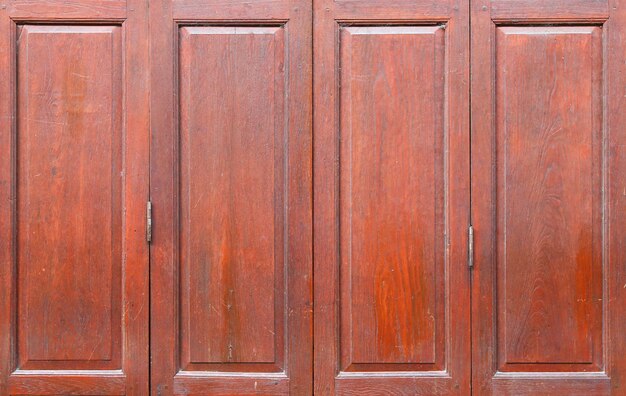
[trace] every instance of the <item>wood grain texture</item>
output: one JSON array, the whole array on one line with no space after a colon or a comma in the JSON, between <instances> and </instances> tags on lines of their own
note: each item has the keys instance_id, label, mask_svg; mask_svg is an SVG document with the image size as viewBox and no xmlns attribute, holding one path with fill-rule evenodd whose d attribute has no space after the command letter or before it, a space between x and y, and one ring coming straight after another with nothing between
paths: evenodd
<instances>
[{"instance_id":1,"label":"wood grain texture","mask_svg":"<svg viewBox=\"0 0 626 396\"><path fill-rule=\"evenodd\" d=\"M150 197L155 204L153 208L153 225L152 242L150 248L150 292L151 296L150 315L150 388L158 394L169 395L173 394L174 377L179 370L179 303L176 297L179 292L178 257L177 241L180 235L177 229L179 218L177 198L179 194L179 188L176 177L179 167L177 162L178 138L174 132L178 126L178 105L175 93L178 86L174 78L178 72L175 66L173 50L179 33L171 19L172 4L167 0L149 7L149 23L163 28L152 30L149 41L151 59L161 59L159 67L150 64L150 122L151 126L150 147Z\"/></svg>"},{"instance_id":2,"label":"wood grain texture","mask_svg":"<svg viewBox=\"0 0 626 396\"><path fill-rule=\"evenodd\" d=\"M502 372L495 375L493 379L493 393L499 395L520 395L524 396L539 395L543 395L547 396L557 394L581 396L593 394L604 395L611 395L611 379L604 373L600 372L578 373L574 372L552 373L526 373Z\"/></svg>"},{"instance_id":3,"label":"wood grain texture","mask_svg":"<svg viewBox=\"0 0 626 396\"><path fill-rule=\"evenodd\" d=\"M45 374L40 371L29 371L17 370L9 379L11 394L20 395L120 395L126 395L126 376L120 372L101 371L97 372L91 371L85 371L81 373L66 374L62 372L48 372Z\"/></svg>"},{"instance_id":4,"label":"wood grain texture","mask_svg":"<svg viewBox=\"0 0 626 396\"><path fill-rule=\"evenodd\" d=\"M176 375L174 394L193 395L201 394L216 395L289 395L290 383L289 379L283 374L266 374L262 376L240 375L227 375L211 373L202 375L196 375L193 373L189 372Z\"/></svg>"},{"instance_id":5,"label":"wood grain texture","mask_svg":"<svg viewBox=\"0 0 626 396\"><path fill-rule=\"evenodd\" d=\"M451 389L444 379L450 380L450 376L443 375L439 372L429 372L433 376L420 378L403 376L381 376L374 373L361 373L353 375L340 374L336 381L336 395L348 396L367 395L365 396L382 395L398 396L421 395L434 395L467 394L465 393L459 393L459 388Z\"/></svg>"},{"instance_id":6,"label":"wood grain texture","mask_svg":"<svg viewBox=\"0 0 626 396\"><path fill-rule=\"evenodd\" d=\"M626 20L626 9L616 1L565 2L551 1L541 3L506 1L472 2L472 220L475 231L475 264L472 295L473 394L482 395L500 394L539 395L623 395L622 373L626 367L621 316L626 308L623 297L623 273L615 260L622 255L621 228L625 222L619 208L623 207L624 163L619 152L624 109L624 65L619 54L624 50L622 26Z\"/></svg>"},{"instance_id":7,"label":"wood grain texture","mask_svg":"<svg viewBox=\"0 0 626 396\"><path fill-rule=\"evenodd\" d=\"M626 66L619 54L626 53L626 5L616 0L610 0L609 7L611 11L610 20L606 25L605 47L604 54L612 54L603 59L604 87L605 133L607 137L604 143L607 159L605 165L605 189L608 217L605 221L607 246L605 268L605 275L604 309L606 317L606 372L610 379L610 393L616 395L626 393L626 338L624 334L626 327L626 269L623 264L626 260L626 245L622 231L626 226L626 211L621 210L626 206L626 195L624 191L626 184L626 157L623 153L626 136L626 94Z\"/></svg>"},{"instance_id":8,"label":"wood grain texture","mask_svg":"<svg viewBox=\"0 0 626 396\"><path fill-rule=\"evenodd\" d=\"M278 365L282 364L283 317L280 312L283 305L284 249L284 156L286 139L284 125L284 36L282 27L187 27L181 29L180 49L181 143L181 246L183 363L256 362L273 363L279 353ZM259 304L258 296L263 296L263 303Z\"/></svg>"},{"instance_id":9,"label":"wood grain texture","mask_svg":"<svg viewBox=\"0 0 626 396\"><path fill-rule=\"evenodd\" d=\"M622 231L626 226L626 91L626 9L620 0L394 0L166 0L149 3L145 0L0 0L0 395L141 395L152 394L271 395L624 395L626 379L626 250ZM145 238L145 202L150 198L154 205L154 241L149 253ZM475 270L467 270L467 227L470 220L475 230ZM471 7L472 78L470 99L469 11ZM310 130L314 102L315 140Z\"/></svg>"},{"instance_id":10,"label":"wood grain texture","mask_svg":"<svg viewBox=\"0 0 626 396\"><path fill-rule=\"evenodd\" d=\"M14 185L15 157L15 121L16 69L16 31L14 22L8 17L6 8L0 8L0 149L2 153L0 157L0 394L9 394L8 379L11 373L15 370L17 357L15 351L16 319L15 311L16 299L15 275L16 277L14 221L15 193Z\"/></svg>"},{"instance_id":11,"label":"wood grain texture","mask_svg":"<svg viewBox=\"0 0 626 396\"><path fill-rule=\"evenodd\" d=\"M497 105L498 221L498 283L501 363L595 363L596 370L601 367L602 323L602 121L601 95L602 89L602 30L597 27L501 27L496 32Z\"/></svg>"},{"instance_id":12,"label":"wood grain texture","mask_svg":"<svg viewBox=\"0 0 626 396\"><path fill-rule=\"evenodd\" d=\"M253 20L275 21L280 20L284 21L289 19L290 11L290 5L288 1L282 0L237 0L233 1L227 0L172 0L172 7L173 18L177 20L191 22L199 20L234 20L238 21Z\"/></svg>"},{"instance_id":13,"label":"wood grain texture","mask_svg":"<svg viewBox=\"0 0 626 396\"><path fill-rule=\"evenodd\" d=\"M445 196L443 175L444 55L444 29L440 26L414 27L399 26L395 27L348 27L341 29L341 177L341 191L342 313L343 367L355 363L434 363L442 360L444 320L443 316L444 280L444 228L443 207ZM435 359L436 350L440 352L439 359Z\"/></svg>"},{"instance_id":14,"label":"wood grain texture","mask_svg":"<svg viewBox=\"0 0 626 396\"><path fill-rule=\"evenodd\" d=\"M312 386L312 311L311 54L311 4L301 0L246 2L162 1L151 7L151 21L154 27L152 40L152 141L151 186L155 223L152 248L152 388L161 394L310 394ZM195 244L192 250L207 255L191 255L183 250L187 240ZM274 385L267 375L282 377ZM194 302L184 293L195 292ZM196 163L189 174L189 159Z\"/></svg>"},{"instance_id":15,"label":"wood grain texture","mask_svg":"<svg viewBox=\"0 0 626 396\"><path fill-rule=\"evenodd\" d=\"M58 368L52 361L81 361L75 368L92 368L95 361L112 361L102 367L120 366L121 318L122 211L122 80L121 33L119 27L61 26L24 26L19 33L17 70L19 75L17 147L17 244L19 340L20 368Z\"/></svg>"},{"instance_id":16,"label":"wood grain texture","mask_svg":"<svg viewBox=\"0 0 626 396\"><path fill-rule=\"evenodd\" d=\"M511 21L548 20L558 21L561 20L573 20L602 21L607 19L609 15L609 4L608 0L570 0L566 1L558 0L494 0L491 5L491 14L493 20Z\"/></svg>"},{"instance_id":17,"label":"wood grain texture","mask_svg":"<svg viewBox=\"0 0 626 396\"><path fill-rule=\"evenodd\" d=\"M387 394L400 395L469 394L469 372L463 361L469 360L469 293L469 273L466 269L466 231L469 220L469 161L467 125L469 62L467 1L434 2L330 1L314 2L314 72L315 146L314 153L315 261L315 394Z\"/></svg>"},{"instance_id":18,"label":"wood grain texture","mask_svg":"<svg viewBox=\"0 0 626 396\"><path fill-rule=\"evenodd\" d=\"M385 20L391 22L408 21L431 21L435 20L444 21L448 19L450 14L450 7L454 6L452 2L444 1L420 0L416 1L408 0L389 1L373 0L336 0L333 4L333 10L335 19L345 22L364 20Z\"/></svg>"},{"instance_id":19,"label":"wood grain texture","mask_svg":"<svg viewBox=\"0 0 626 396\"><path fill-rule=\"evenodd\" d=\"M8 11L13 20L24 21L45 21L49 22L53 21L72 20L124 20L127 16L127 1L121 0L100 0L96 1L90 0L12 0L8 2Z\"/></svg>"},{"instance_id":20,"label":"wood grain texture","mask_svg":"<svg viewBox=\"0 0 626 396\"><path fill-rule=\"evenodd\" d=\"M6 58L0 95L2 110L0 183L2 187L0 237L4 244L0 268L2 311L0 341L0 394L38 395L79 394L143 395L148 393L148 252L145 237L145 205L148 198L148 90L147 3L142 0L130 0L123 3L104 2L81 8L80 2L13 3L21 9L0 6L1 36L0 51ZM22 18L37 20L37 24L15 24ZM129 14L123 25L110 22L125 16Z\"/></svg>"},{"instance_id":21,"label":"wood grain texture","mask_svg":"<svg viewBox=\"0 0 626 396\"><path fill-rule=\"evenodd\" d=\"M126 252L124 264L124 289L123 322L125 327L124 338L124 360L122 369L127 378L125 391L127 395L142 395L149 392L149 382L150 358L148 353L150 340L149 329L150 286L151 268L148 245L146 241L146 203L150 197L150 148L151 134L150 113L150 86L151 76L148 72L150 63L149 38L151 34L149 15L149 3L145 0L126 0L128 16L124 23L125 73L125 149L124 153L125 163L124 182L125 200L124 245Z\"/></svg>"}]
</instances>

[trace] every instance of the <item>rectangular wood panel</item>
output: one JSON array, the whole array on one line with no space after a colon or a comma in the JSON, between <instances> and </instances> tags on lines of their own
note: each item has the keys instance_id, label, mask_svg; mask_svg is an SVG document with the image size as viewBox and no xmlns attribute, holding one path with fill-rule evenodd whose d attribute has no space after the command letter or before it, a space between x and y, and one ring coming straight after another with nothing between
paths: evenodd
<instances>
[{"instance_id":1,"label":"rectangular wood panel","mask_svg":"<svg viewBox=\"0 0 626 396\"><path fill-rule=\"evenodd\" d=\"M342 325L343 368L350 368L350 364L387 363L434 363L442 360L445 323L442 300L446 290L443 276L444 228L443 205L445 197L443 176L444 50L444 28L440 26L346 27L341 29L341 87L341 189Z\"/></svg>"},{"instance_id":2,"label":"rectangular wood panel","mask_svg":"<svg viewBox=\"0 0 626 396\"><path fill-rule=\"evenodd\" d=\"M284 88L284 32L282 27L183 27L180 35L181 157L181 244L183 363L277 363L276 369L282 366L284 266L284 153L285 149Z\"/></svg>"},{"instance_id":3,"label":"rectangular wood panel","mask_svg":"<svg viewBox=\"0 0 626 396\"><path fill-rule=\"evenodd\" d=\"M52 361L76 361L74 368L94 367L94 362L114 360L103 367L119 367L121 328L122 159L121 31L119 27L65 26L23 26L18 32L18 58L17 187L17 243L18 299L20 368L59 368Z\"/></svg>"},{"instance_id":4,"label":"rectangular wood panel","mask_svg":"<svg viewBox=\"0 0 626 396\"><path fill-rule=\"evenodd\" d=\"M314 171L315 243L315 394L358 395L362 394L437 395L469 393L469 367L465 365L469 355L469 277L466 261L469 192L468 77L469 46L468 2L454 0L441 2L433 1L326 0L314 2L315 130Z\"/></svg>"},{"instance_id":5,"label":"rectangular wood panel","mask_svg":"<svg viewBox=\"0 0 626 396\"><path fill-rule=\"evenodd\" d=\"M148 93L147 2L140 0L93 2L93 0L45 1L17 1L0 7L0 265L0 395L49 395L70 394L127 395L148 393L148 251L145 237L149 142Z\"/></svg>"},{"instance_id":6,"label":"rectangular wood panel","mask_svg":"<svg viewBox=\"0 0 626 396\"><path fill-rule=\"evenodd\" d=\"M151 164L151 188L154 205L155 228L151 250L151 318L152 388L161 394L266 395L309 394L312 387L312 311L311 54L311 3L304 0L267 0L248 2L216 0L173 0L151 5L152 40Z\"/></svg>"},{"instance_id":7,"label":"rectangular wood panel","mask_svg":"<svg viewBox=\"0 0 626 396\"><path fill-rule=\"evenodd\" d=\"M602 190L602 28L591 26L569 27L499 27L496 36L497 101L498 203L498 281L501 364L544 364L593 363L599 369L602 357L602 214L604 209ZM534 369L553 371L554 366ZM567 95L575 91L576 101Z\"/></svg>"},{"instance_id":8,"label":"rectangular wood panel","mask_svg":"<svg viewBox=\"0 0 626 396\"><path fill-rule=\"evenodd\" d=\"M472 4L472 221L475 232L475 266L472 289L473 390L478 394L559 395L622 395L626 345L623 337L624 297L622 238L625 165L620 154L624 139L624 65L623 61L625 8L616 1L540 1L478 0Z\"/></svg>"},{"instance_id":9,"label":"rectangular wood panel","mask_svg":"<svg viewBox=\"0 0 626 396\"><path fill-rule=\"evenodd\" d=\"M492 3L491 10L491 19L505 23L510 22L518 22L538 21L536 20L561 22L567 24L583 21L587 22L600 21L605 21L609 15L609 0L570 0L566 1L558 0L499 0Z\"/></svg>"},{"instance_id":10,"label":"rectangular wood panel","mask_svg":"<svg viewBox=\"0 0 626 396\"><path fill-rule=\"evenodd\" d=\"M96 1L90 0L17 0L8 2L7 8L13 20L29 22L34 20L47 22L64 20L68 21L83 20L124 20L127 16L127 1L123 0L100 0Z\"/></svg>"}]
</instances>

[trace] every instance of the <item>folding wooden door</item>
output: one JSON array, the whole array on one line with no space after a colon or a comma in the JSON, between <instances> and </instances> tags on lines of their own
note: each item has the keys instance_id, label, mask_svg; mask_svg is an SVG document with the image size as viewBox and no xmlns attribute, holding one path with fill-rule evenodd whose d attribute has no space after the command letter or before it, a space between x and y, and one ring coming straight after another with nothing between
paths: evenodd
<instances>
[{"instance_id":1,"label":"folding wooden door","mask_svg":"<svg viewBox=\"0 0 626 396\"><path fill-rule=\"evenodd\" d=\"M227 395L246 394L310 394L312 383L312 254L311 11L310 0L219 1L180 0L151 3L152 59L151 112L152 118L151 198L153 202L153 243L151 251L151 386L156 395L183 394Z\"/></svg>"},{"instance_id":2,"label":"folding wooden door","mask_svg":"<svg viewBox=\"0 0 626 396\"><path fill-rule=\"evenodd\" d=\"M474 395L626 395L626 247L624 237L626 222L626 62L626 6L615 0L582 1L542 0L472 0L472 220L475 231L475 263L472 299L472 387Z\"/></svg>"},{"instance_id":3,"label":"folding wooden door","mask_svg":"<svg viewBox=\"0 0 626 396\"><path fill-rule=\"evenodd\" d=\"M0 1L0 395L264 394L269 395L623 395L626 381L626 210L626 8L617 0L271 0L249 1L197 0L45 0Z\"/></svg>"},{"instance_id":4,"label":"folding wooden door","mask_svg":"<svg viewBox=\"0 0 626 396\"><path fill-rule=\"evenodd\" d=\"M145 206L149 196L149 94L148 7L144 0L63 1L51 0L0 2L0 395L47 395L90 394L97 395L148 394L149 289L148 248L145 237Z\"/></svg>"},{"instance_id":5,"label":"folding wooden door","mask_svg":"<svg viewBox=\"0 0 626 396\"><path fill-rule=\"evenodd\" d=\"M315 395L395 394L400 395L470 394L470 273L467 267L470 174L469 149L469 3L465 0L434 1L322 0L314 2L314 139L315 343Z\"/></svg>"}]
</instances>

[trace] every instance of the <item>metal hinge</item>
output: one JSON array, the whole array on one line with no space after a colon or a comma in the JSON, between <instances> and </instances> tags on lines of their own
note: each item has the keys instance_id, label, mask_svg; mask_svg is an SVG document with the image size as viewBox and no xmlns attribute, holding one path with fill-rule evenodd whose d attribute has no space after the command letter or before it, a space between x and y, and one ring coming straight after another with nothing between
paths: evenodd
<instances>
[{"instance_id":1,"label":"metal hinge","mask_svg":"<svg viewBox=\"0 0 626 396\"><path fill-rule=\"evenodd\" d=\"M468 266L471 270L472 269L474 265L474 230L472 225L470 225L468 229Z\"/></svg>"},{"instance_id":2,"label":"metal hinge","mask_svg":"<svg viewBox=\"0 0 626 396\"><path fill-rule=\"evenodd\" d=\"M147 201L146 212L146 240L149 244L152 240L152 206L151 201Z\"/></svg>"}]
</instances>

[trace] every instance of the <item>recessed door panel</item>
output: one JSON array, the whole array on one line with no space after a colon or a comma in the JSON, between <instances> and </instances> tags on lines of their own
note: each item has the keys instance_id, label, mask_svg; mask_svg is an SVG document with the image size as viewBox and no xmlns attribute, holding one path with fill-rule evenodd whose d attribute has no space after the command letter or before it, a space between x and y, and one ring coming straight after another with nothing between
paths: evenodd
<instances>
[{"instance_id":1,"label":"recessed door panel","mask_svg":"<svg viewBox=\"0 0 626 396\"><path fill-rule=\"evenodd\" d=\"M469 372L462 362L469 357L468 329L469 321L467 285L466 228L468 224L469 153L467 127L467 79L467 4L456 2L383 3L376 1L332 1L314 4L315 20L315 141L314 170L315 242L315 394L357 394L381 391L399 395L469 393Z\"/></svg>"},{"instance_id":2,"label":"recessed door panel","mask_svg":"<svg viewBox=\"0 0 626 396\"><path fill-rule=\"evenodd\" d=\"M602 216L604 205L602 191L603 156L602 151L602 28L591 27L500 27L497 32L497 84L498 226L498 288L502 303L498 308L500 365L514 371L512 364L530 364L533 370L545 370L544 364L601 364L602 326ZM576 101L567 96L569 92L576 92ZM582 370L571 366L569 370Z\"/></svg>"},{"instance_id":3,"label":"recessed door panel","mask_svg":"<svg viewBox=\"0 0 626 396\"><path fill-rule=\"evenodd\" d=\"M622 62L614 55L623 50L621 41L615 35L625 17L625 12L604 2L565 5L555 1L537 3L536 7L514 2L496 1L489 5L477 4L474 8L472 106L472 217L476 235L476 268L474 272L473 327L473 387L480 394L580 394L593 395L618 394L620 385L614 379L624 370L623 351L615 315L624 310L624 301L612 298L618 285L615 280L619 247L617 228L623 221L615 209L623 194L614 188L622 183L624 168L615 151L623 137L620 105L623 95L614 88L620 85ZM494 46L486 45L490 36Z\"/></svg>"},{"instance_id":4,"label":"recessed door panel","mask_svg":"<svg viewBox=\"0 0 626 396\"><path fill-rule=\"evenodd\" d=\"M79 1L61 5L49 0L46 4L15 3L0 10L2 69L0 92L2 155L0 170L0 237L2 241L0 275L2 282L2 341L0 345L0 394L139 394L147 392L148 358L148 328L146 308L148 304L148 253L145 235L146 203L148 199L148 103L144 88L148 76L136 71L148 66L147 53L140 43L147 37L147 20L126 15L126 4L110 3L108 10L98 7L91 9ZM146 4L132 2L132 8L140 11ZM82 20L80 24L68 19L69 15Z\"/></svg>"},{"instance_id":5,"label":"recessed door panel","mask_svg":"<svg viewBox=\"0 0 626 396\"><path fill-rule=\"evenodd\" d=\"M284 333L284 272L285 211L284 160L285 155L284 82L284 29L280 27L184 27L180 31L181 143L181 279L183 364L222 363L227 364L266 363L265 370L280 370L283 365Z\"/></svg>"},{"instance_id":6,"label":"recessed door panel","mask_svg":"<svg viewBox=\"0 0 626 396\"><path fill-rule=\"evenodd\" d=\"M625 99L626 9L615 0L492 0L488 1L266 0L251 2L177 0L148 4L142 0L19 0L0 5L0 395L187 395L364 395L621 395L626 371L626 279L623 231L626 225Z\"/></svg>"},{"instance_id":7,"label":"recessed door panel","mask_svg":"<svg viewBox=\"0 0 626 396\"><path fill-rule=\"evenodd\" d=\"M152 68L152 147L151 184L155 206L155 230L152 251L152 387L165 394L233 395L254 394L309 394L312 386L312 337L311 70L311 14L306 2L268 1L248 3L184 0L160 3L151 9L151 21L162 28L152 36L152 57L161 61Z\"/></svg>"},{"instance_id":8,"label":"recessed door panel","mask_svg":"<svg viewBox=\"0 0 626 396\"><path fill-rule=\"evenodd\" d=\"M375 363L403 364L434 364L442 361L445 323L442 302L445 291L444 273L443 208L446 193L442 177L444 165L443 146L444 135L443 122L445 32L442 26L348 27L341 30L341 84L341 147L340 158L342 199L340 224L342 267L342 352L344 369L356 369L355 365L365 365L361 369L376 369Z\"/></svg>"},{"instance_id":9,"label":"recessed door panel","mask_svg":"<svg viewBox=\"0 0 626 396\"><path fill-rule=\"evenodd\" d=\"M25 26L19 29L18 85L21 89L18 94L17 163L17 264L19 291L18 303L20 364L22 368L55 368L55 362L74 361L76 367L110 363L120 367L122 230L121 225L122 178L121 77L121 36L119 27Z\"/></svg>"}]
</instances>

